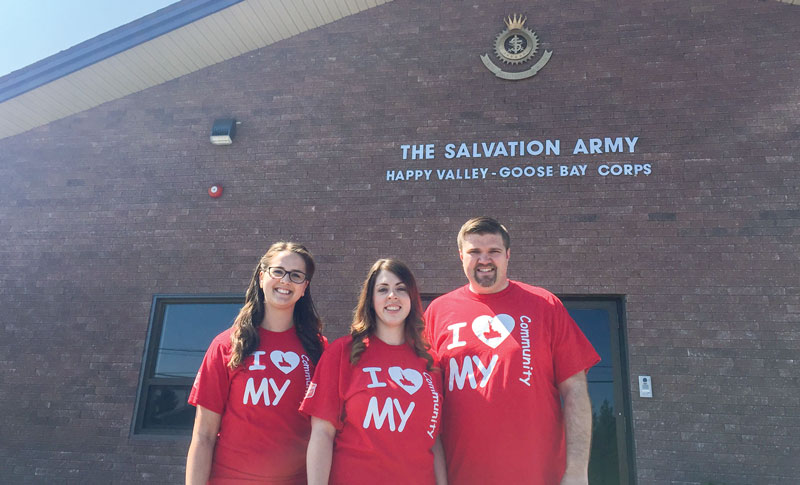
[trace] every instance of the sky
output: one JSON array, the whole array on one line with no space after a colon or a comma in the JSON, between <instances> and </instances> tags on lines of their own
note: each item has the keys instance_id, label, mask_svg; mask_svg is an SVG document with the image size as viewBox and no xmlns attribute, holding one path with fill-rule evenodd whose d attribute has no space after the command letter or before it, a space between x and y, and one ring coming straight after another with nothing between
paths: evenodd
<instances>
[{"instance_id":1,"label":"sky","mask_svg":"<svg viewBox=\"0 0 800 485\"><path fill-rule=\"evenodd\" d=\"M108 31L142 17L173 3L178 0L0 0L0 77Z\"/></svg>"}]
</instances>

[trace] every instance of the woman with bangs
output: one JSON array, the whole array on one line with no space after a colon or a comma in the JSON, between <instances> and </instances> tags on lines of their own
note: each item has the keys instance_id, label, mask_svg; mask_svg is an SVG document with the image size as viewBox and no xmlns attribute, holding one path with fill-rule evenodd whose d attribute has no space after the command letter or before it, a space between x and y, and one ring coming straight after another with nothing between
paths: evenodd
<instances>
[{"instance_id":1,"label":"woman with bangs","mask_svg":"<svg viewBox=\"0 0 800 485\"><path fill-rule=\"evenodd\" d=\"M321 320L314 306L309 287L315 268L313 257L303 245L279 241L271 246L256 266L246 293L245 303L231 327L213 340L205 356L190 393L189 402L197 408L191 444L187 455L186 484L219 484L250 483L302 485L306 483L305 454L311 429L309 419L297 411L326 342L321 333Z\"/></svg>"},{"instance_id":2,"label":"woman with bangs","mask_svg":"<svg viewBox=\"0 0 800 485\"><path fill-rule=\"evenodd\" d=\"M395 259L380 259L372 266L362 286L349 335L332 343L322 357L300 410L311 417L312 432L307 455L308 485L410 484L433 485L446 484L444 455L438 436L442 404L441 377L423 337L422 305L415 279L406 265Z\"/></svg>"}]
</instances>

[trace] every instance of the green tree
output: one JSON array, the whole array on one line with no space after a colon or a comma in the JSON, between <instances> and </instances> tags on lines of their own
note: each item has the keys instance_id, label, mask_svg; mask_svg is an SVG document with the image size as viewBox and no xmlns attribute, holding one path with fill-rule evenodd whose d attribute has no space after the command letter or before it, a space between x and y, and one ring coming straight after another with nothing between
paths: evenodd
<instances>
[{"instance_id":1,"label":"green tree","mask_svg":"<svg viewBox=\"0 0 800 485\"><path fill-rule=\"evenodd\" d=\"M616 421L614 416L613 407L607 400L603 401L598 413L593 411L592 418L593 430L590 461L589 466L589 484L594 485L619 485L619 469L616 430Z\"/></svg>"}]
</instances>

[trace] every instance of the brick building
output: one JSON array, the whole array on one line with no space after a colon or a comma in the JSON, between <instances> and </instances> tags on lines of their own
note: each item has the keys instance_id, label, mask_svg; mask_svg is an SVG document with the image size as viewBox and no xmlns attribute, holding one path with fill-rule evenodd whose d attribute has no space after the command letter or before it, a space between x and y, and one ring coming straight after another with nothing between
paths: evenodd
<instances>
[{"instance_id":1,"label":"brick building","mask_svg":"<svg viewBox=\"0 0 800 485\"><path fill-rule=\"evenodd\" d=\"M319 262L312 288L330 339L345 334L362 276L377 257L396 256L409 263L428 299L465 283L455 249L455 234L467 217L492 214L508 226L513 237L510 277L548 288L560 295L605 359L590 376L598 439L593 452L593 483L765 484L800 481L800 250L800 92L800 2L739 0L580 2L365 0L282 2L267 0L186 0L0 79L0 298L3 314L0 330L0 482L181 482L193 412L182 403L209 337L228 325L258 258L273 241L285 239L306 243ZM517 12L527 17L529 59L498 58L495 43L506 29L502 19ZM216 147L208 138L217 119L237 119L232 145ZM516 74L540 65L538 74L521 80L502 80L486 67ZM652 381L652 398L640 397L640 375ZM224 188L221 197L208 196L212 185Z\"/></svg>"}]
</instances>

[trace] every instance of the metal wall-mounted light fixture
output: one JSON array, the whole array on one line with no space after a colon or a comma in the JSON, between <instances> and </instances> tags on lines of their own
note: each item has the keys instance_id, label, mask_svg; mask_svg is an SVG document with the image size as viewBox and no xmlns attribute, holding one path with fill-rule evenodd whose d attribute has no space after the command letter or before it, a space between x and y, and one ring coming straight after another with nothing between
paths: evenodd
<instances>
[{"instance_id":1,"label":"metal wall-mounted light fixture","mask_svg":"<svg viewBox=\"0 0 800 485\"><path fill-rule=\"evenodd\" d=\"M215 145L231 145L235 134L236 124L237 124L235 119L215 119L213 125L210 138L211 143Z\"/></svg>"}]
</instances>

